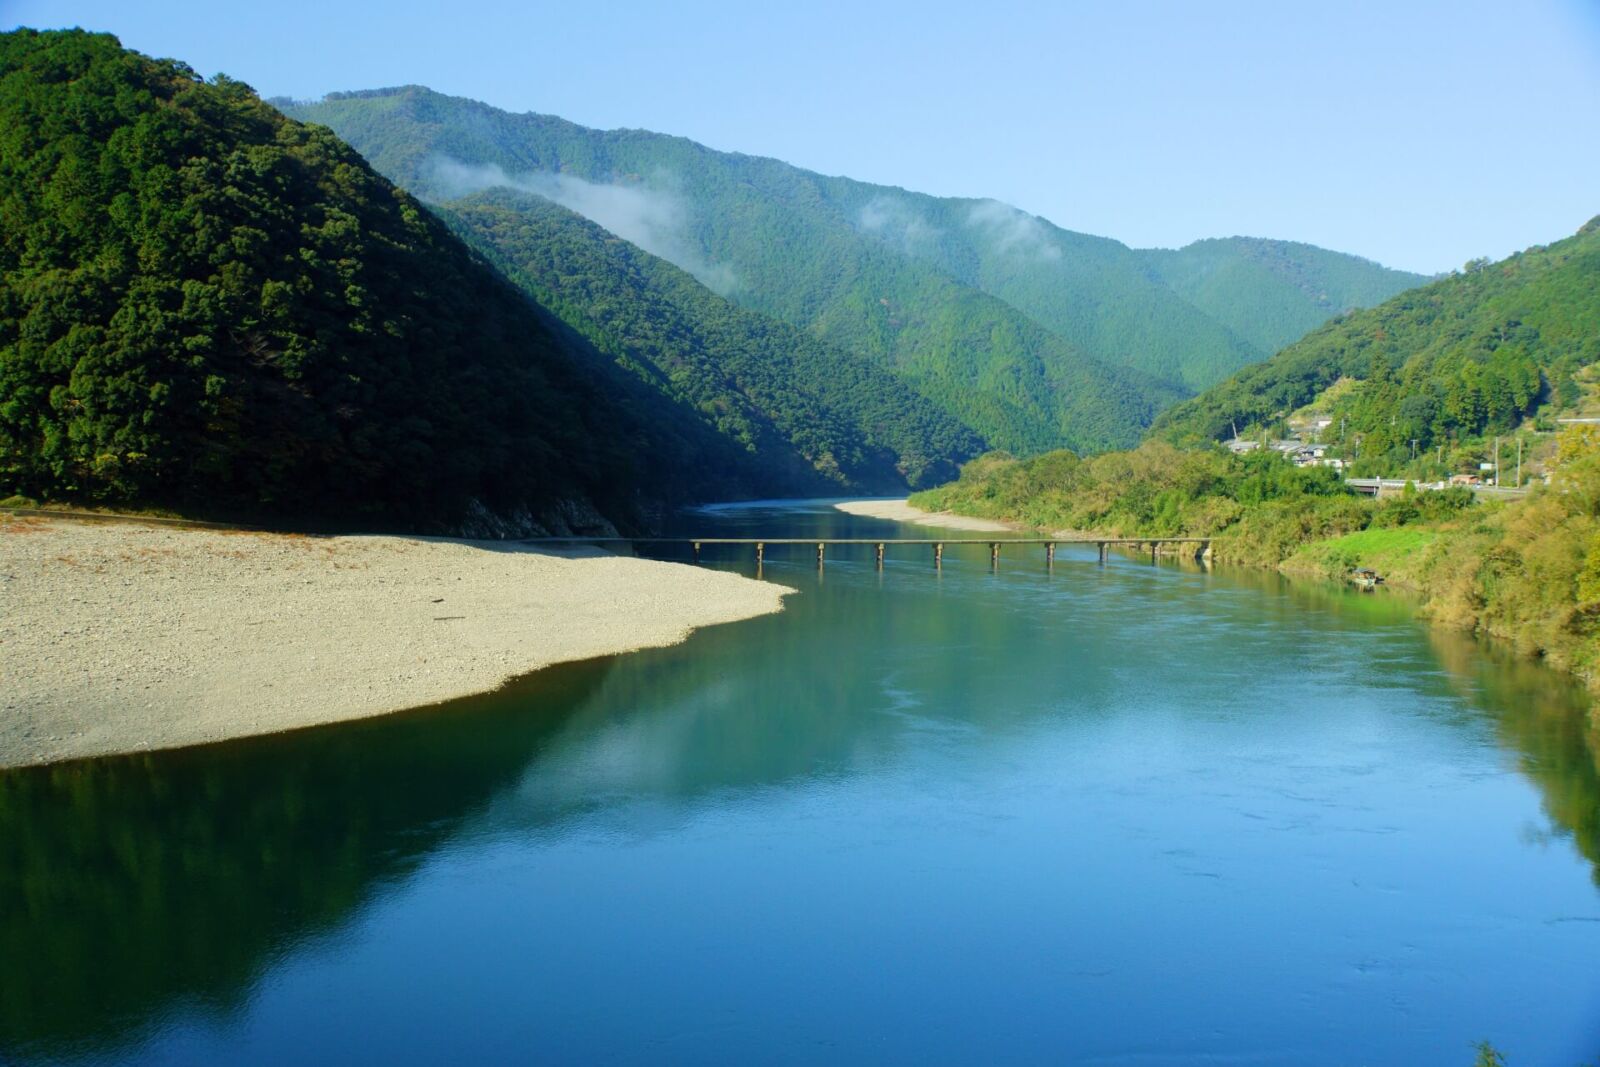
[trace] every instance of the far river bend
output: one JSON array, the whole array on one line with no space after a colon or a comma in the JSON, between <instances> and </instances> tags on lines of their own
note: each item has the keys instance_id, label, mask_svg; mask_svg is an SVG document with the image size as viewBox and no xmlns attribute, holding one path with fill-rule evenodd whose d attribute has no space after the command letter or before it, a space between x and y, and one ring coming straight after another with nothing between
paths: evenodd
<instances>
[{"instance_id":1,"label":"far river bend","mask_svg":"<svg viewBox=\"0 0 1600 1067\"><path fill-rule=\"evenodd\" d=\"M1092 547L1063 549L1049 574L1040 548L1014 550L990 573L986 548L949 549L940 574L924 549L894 547L880 576L870 546L833 550L820 578L807 546L769 550L765 577L800 589L781 615L700 632L682 646L550 669L486 697L372 721L200 749L0 774L0 1062L168 1064L399 1063L957 1063L1467 1065L1487 1038L1517 1067L1600 1061L1600 775L1584 697L1559 675L1417 623L1400 599L1114 555L1102 569ZM927 537L928 531L793 502L714 509L681 519L685 533ZM705 565L752 571L749 549L708 547Z\"/></svg>"}]
</instances>

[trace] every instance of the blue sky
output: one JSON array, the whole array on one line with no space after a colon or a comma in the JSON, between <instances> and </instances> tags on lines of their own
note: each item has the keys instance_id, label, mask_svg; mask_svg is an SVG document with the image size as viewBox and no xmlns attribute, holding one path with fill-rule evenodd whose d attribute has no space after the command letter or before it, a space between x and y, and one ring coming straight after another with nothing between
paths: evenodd
<instances>
[{"instance_id":1,"label":"blue sky","mask_svg":"<svg viewBox=\"0 0 1600 1067\"><path fill-rule=\"evenodd\" d=\"M260 4L101 0L4 0L0 23L108 29L131 47L246 80L266 96L318 97L326 91L417 83L512 110L550 112L590 126L639 127L688 136L720 149L773 156L816 170L940 194L997 197L1070 228L1151 247L1234 233L1304 240L1418 271L1438 271L1567 235L1600 211L1600 0L1288 3L870 3L538 3L390 0L381 5L283 0Z\"/></svg>"}]
</instances>

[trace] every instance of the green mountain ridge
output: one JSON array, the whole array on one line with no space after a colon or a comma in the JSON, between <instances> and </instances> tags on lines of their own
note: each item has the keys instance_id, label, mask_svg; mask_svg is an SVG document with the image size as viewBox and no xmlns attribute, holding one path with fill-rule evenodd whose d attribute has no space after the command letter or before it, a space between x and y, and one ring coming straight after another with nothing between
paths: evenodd
<instances>
[{"instance_id":1,"label":"green mountain ridge","mask_svg":"<svg viewBox=\"0 0 1600 1067\"><path fill-rule=\"evenodd\" d=\"M1390 270L1364 259L1302 243L1239 236L1201 240L1175 250L1147 249L1137 253L1172 289L1190 303L1210 315L1264 354L1274 353L1336 315L1382 302L1402 290L1429 282L1427 276Z\"/></svg>"},{"instance_id":2,"label":"green mountain ridge","mask_svg":"<svg viewBox=\"0 0 1600 1067\"><path fill-rule=\"evenodd\" d=\"M731 429L703 409L737 402L731 393L702 393L696 406L603 351L508 280L409 194L393 186L329 130L288 119L232 79L201 80L185 65L124 50L111 35L17 30L0 37L0 495L173 508L188 513L486 533L646 526L661 508L686 501L903 485L890 439L914 452L908 465L922 471L974 447L974 440L923 407L854 407L861 425L814 405L804 413L805 435Z\"/></svg>"},{"instance_id":3,"label":"green mountain ridge","mask_svg":"<svg viewBox=\"0 0 1600 1067\"><path fill-rule=\"evenodd\" d=\"M1495 263L1481 263L1366 309L1338 317L1275 355L1161 415L1150 434L1181 444L1220 439L1239 427L1267 425L1315 401L1336 421L1326 437L1349 445L1354 456L1398 462L1409 457L1413 440L1419 449L1474 436L1507 432L1536 413L1572 410L1583 397L1581 371L1600 360L1600 221L1597 217L1571 237L1547 246L1536 246ZM1337 395L1321 402L1324 392L1343 380Z\"/></svg>"},{"instance_id":4,"label":"green mountain ridge","mask_svg":"<svg viewBox=\"0 0 1600 1067\"><path fill-rule=\"evenodd\" d=\"M798 481L821 474L840 488L888 493L953 478L957 462L980 452L984 442L884 370L778 321L737 308L682 271L549 200L508 189L495 189L441 205L438 209L459 234L487 252L509 277L595 346L679 402L699 412L720 431L760 455L805 457L804 469L791 475Z\"/></svg>"},{"instance_id":5,"label":"green mountain ridge","mask_svg":"<svg viewBox=\"0 0 1600 1067\"><path fill-rule=\"evenodd\" d=\"M333 127L388 176L430 201L443 202L479 189L509 184L548 196L688 271L746 308L773 316L892 369L996 446L1024 453L1065 446L1089 450L1129 444L1160 408L1268 351L1173 291L1155 266L1163 256L1058 228L993 201L944 199L812 173L772 159L717 152L686 139L636 130L594 131L549 115L517 115L415 86L330 95L317 103L278 102L291 115ZM1341 264L1391 293L1418 280L1355 258L1325 253L1304 269L1315 281L1326 263ZM1304 300L1316 322L1344 298L1345 289L1324 284ZM1231 289L1215 287L1210 302L1225 309ZM1280 323L1256 332L1275 340L1291 327ZM1277 305L1298 289L1278 286Z\"/></svg>"}]
</instances>

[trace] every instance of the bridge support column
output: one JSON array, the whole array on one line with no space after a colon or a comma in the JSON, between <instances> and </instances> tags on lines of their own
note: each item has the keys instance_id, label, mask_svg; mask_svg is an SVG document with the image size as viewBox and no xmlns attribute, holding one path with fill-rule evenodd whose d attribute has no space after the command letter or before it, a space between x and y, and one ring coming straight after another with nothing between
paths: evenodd
<instances>
[{"instance_id":1,"label":"bridge support column","mask_svg":"<svg viewBox=\"0 0 1600 1067\"><path fill-rule=\"evenodd\" d=\"M764 543L757 542L755 546L755 557L758 568L764 561Z\"/></svg>"},{"instance_id":2,"label":"bridge support column","mask_svg":"<svg viewBox=\"0 0 1600 1067\"><path fill-rule=\"evenodd\" d=\"M1104 542L1098 542L1098 562L1102 567L1107 563L1108 553L1108 545Z\"/></svg>"},{"instance_id":3,"label":"bridge support column","mask_svg":"<svg viewBox=\"0 0 1600 1067\"><path fill-rule=\"evenodd\" d=\"M693 543L693 556L694 562L698 564L700 562L701 554L701 543L697 541Z\"/></svg>"},{"instance_id":4,"label":"bridge support column","mask_svg":"<svg viewBox=\"0 0 1600 1067\"><path fill-rule=\"evenodd\" d=\"M934 560L936 568L942 568L942 559L944 547L942 543L936 543L934 547Z\"/></svg>"},{"instance_id":5,"label":"bridge support column","mask_svg":"<svg viewBox=\"0 0 1600 1067\"><path fill-rule=\"evenodd\" d=\"M817 564L820 570L824 564L825 542L817 542Z\"/></svg>"},{"instance_id":6,"label":"bridge support column","mask_svg":"<svg viewBox=\"0 0 1600 1067\"><path fill-rule=\"evenodd\" d=\"M1000 552L1000 547L999 543L990 543L991 553L991 567L997 570Z\"/></svg>"},{"instance_id":7,"label":"bridge support column","mask_svg":"<svg viewBox=\"0 0 1600 1067\"><path fill-rule=\"evenodd\" d=\"M1152 541L1150 545L1150 560L1152 565L1156 564L1159 542Z\"/></svg>"},{"instance_id":8,"label":"bridge support column","mask_svg":"<svg viewBox=\"0 0 1600 1067\"><path fill-rule=\"evenodd\" d=\"M1054 542L1048 542L1046 546L1046 559L1048 567L1053 567L1055 556L1056 546Z\"/></svg>"},{"instance_id":9,"label":"bridge support column","mask_svg":"<svg viewBox=\"0 0 1600 1067\"><path fill-rule=\"evenodd\" d=\"M885 547L884 543L876 543L875 556L876 568L881 571L884 565Z\"/></svg>"}]
</instances>

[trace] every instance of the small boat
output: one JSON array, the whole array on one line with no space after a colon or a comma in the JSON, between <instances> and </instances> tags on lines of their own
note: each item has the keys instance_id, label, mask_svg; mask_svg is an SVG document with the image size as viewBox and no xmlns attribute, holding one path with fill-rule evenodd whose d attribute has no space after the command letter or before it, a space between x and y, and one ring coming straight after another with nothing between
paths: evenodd
<instances>
[{"instance_id":1,"label":"small boat","mask_svg":"<svg viewBox=\"0 0 1600 1067\"><path fill-rule=\"evenodd\" d=\"M1349 580L1364 591L1371 591L1384 581L1381 575L1368 568L1353 569L1349 575Z\"/></svg>"}]
</instances>

